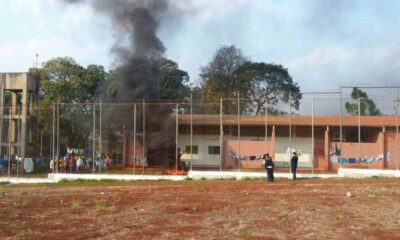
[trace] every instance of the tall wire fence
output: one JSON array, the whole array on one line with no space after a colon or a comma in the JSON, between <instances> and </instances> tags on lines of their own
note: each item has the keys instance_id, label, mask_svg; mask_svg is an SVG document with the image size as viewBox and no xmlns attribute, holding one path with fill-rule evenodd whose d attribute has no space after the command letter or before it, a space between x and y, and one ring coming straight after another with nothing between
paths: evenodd
<instances>
[{"instance_id":1,"label":"tall wire fence","mask_svg":"<svg viewBox=\"0 0 400 240\"><path fill-rule=\"evenodd\" d=\"M190 170L241 171L264 171L263 155L267 153L274 159L276 171L291 172L290 161L294 151L299 156L298 171L306 173L315 173L335 171L340 168L399 169L399 116L398 88L360 88L368 93L368 98L364 96L350 97L353 89L349 87L343 87L337 92L322 92L302 93L298 106L290 93L281 93L286 97L282 102L266 98L258 100L247 98L235 93L225 96L215 94L206 96L193 92L191 97L183 100L146 100L114 101L98 100L86 103L72 103L56 102L48 107L38 107L23 113L22 106L3 108L0 123L1 148L0 169L2 175L13 176L41 176L46 173L129 174L155 175L166 174L184 174ZM371 101L379 111L372 113Z\"/></svg>"}]
</instances>

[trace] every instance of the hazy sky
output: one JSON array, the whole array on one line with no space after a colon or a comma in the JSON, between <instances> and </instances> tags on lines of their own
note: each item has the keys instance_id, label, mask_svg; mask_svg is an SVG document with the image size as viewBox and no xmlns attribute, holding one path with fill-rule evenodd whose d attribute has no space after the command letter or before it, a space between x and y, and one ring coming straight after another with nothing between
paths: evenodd
<instances>
[{"instance_id":1,"label":"hazy sky","mask_svg":"<svg viewBox=\"0 0 400 240\"><path fill-rule=\"evenodd\" d=\"M196 83L198 79L199 68L210 60L216 49L224 45L237 45L250 60L281 64L287 67L295 82L299 83L302 91L337 90L339 85L391 85L400 83L400 1L356 0L352 1L328 0L291 0L285 1L259 0L172 0L173 4L180 10L176 18L161 23L159 36L167 49L166 56L179 64L180 68L189 72L191 80ZM102 64L108 69L113 67L113 56L110 50L118 35L115 28L105 16L97 14L88 5L68 5L58 0L0 0L0 72L23 72L33 65L35 54L39 54L39 63L58 56L71 56L80 64Z\"/></svg>"}]
</instances>

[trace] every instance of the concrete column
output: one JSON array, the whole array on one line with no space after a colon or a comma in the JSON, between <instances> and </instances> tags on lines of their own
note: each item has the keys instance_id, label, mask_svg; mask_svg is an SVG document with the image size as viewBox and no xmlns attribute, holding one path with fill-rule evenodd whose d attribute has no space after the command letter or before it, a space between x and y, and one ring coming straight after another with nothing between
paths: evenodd
<instances>
[{"instance_id":1,"label":"concrete column","mask_svg":"<svg viewBox=\"0 0 400 240\"><path fill-rule=\"evenodd\" d=\"M21 163L21 166L24 166L24 160L26 156L26 142L27 122L27 97L28 91L27 93L28 85L27 80L24 84L24 89L22 93L22 102L21 123L21 143L20 141L21 147L21 156L23 160Z\"/></svg>"},{"instance_id":2,"label":"concrete column","mask_svg":"<svg viewBox=\"0 0 400 240\"><path fill-rule=\"evenodd\" d=\"M15 143L17 140L16 132L17 130L17 126L18 120L13 117L16 117L17 115L17 92L13 92L15 91L11 92L11 98L12 102L11 107L11 111L9 111L9 114L11 114L11 144ZM11 147L11 154L15 154L15 147Z\"/></svg>"},{"instance_id":3,"label":"concrete column","mask_svg":"<svg viewBox=\"0 0 400 240\"><path fill-rule=\"evenodd\" d=\"M325 170L330 170L331 166L330 160L329 157L329 126L327 126L326 129L324 139L324 157L325 163L321 164L321 167Z\"/></svg>"},{"instance_id":4,"label":"concrete column","mask_svg":"<svg viewBox=\"0 0 400 240\"><path fill-rule=\"evenodd\" d=\"M385 131L385 127L383 127L381 132L379 133L378 138L378 142L381 152L381 153L383 156L383 161L381 163L381 169L383 169L387 168L387 154L386 156L387 148L387 144L385 140L386 133Z\"/></svg>"}]
</instances>

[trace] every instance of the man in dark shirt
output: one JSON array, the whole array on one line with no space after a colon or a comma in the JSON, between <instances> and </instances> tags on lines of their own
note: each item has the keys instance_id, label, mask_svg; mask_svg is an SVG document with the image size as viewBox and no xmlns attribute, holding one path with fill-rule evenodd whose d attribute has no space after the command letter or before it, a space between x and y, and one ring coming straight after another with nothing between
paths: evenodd
<instances>
[{"instance_id":1,"label":"man in dark shirt","mask_svg":"<svg viewBox=\"0 0 400 240\"><path fill-rule=\"evenodd\" d=\"M265 164L265 168L267 173L267 178L268 182L272 182L274 181L274 177L273 172L274 164L271 157L270 157L268 153L264 155Z\"/></svg>"},{"instance_id":2,"label":"man in dark shirt","mask_svg":"<svg viewBox=\"0 0 400 240\"><path fill-rule=\"evenodd\" d=\"M296 180L296 171L298 163L298 157L296 153L297 152L293 152L293 155L291 159L291 170L293 175L293 179Z\"/></svg>"}]
</instances>

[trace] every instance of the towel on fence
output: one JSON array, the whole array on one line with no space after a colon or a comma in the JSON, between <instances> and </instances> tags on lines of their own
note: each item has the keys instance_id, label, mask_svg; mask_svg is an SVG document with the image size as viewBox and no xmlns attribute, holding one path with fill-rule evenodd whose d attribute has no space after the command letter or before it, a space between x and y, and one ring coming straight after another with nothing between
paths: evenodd
<instances>
[{"instance_id":1,"label":"towel on fence","mask_svg":"<svg viewBox=\"0 0 400 240\"><path fill-rule=\"evenodd\" d=\"M348 161L350 164L355 164L357 162L356 158L349 158Z\"/></svg>"},{"instance_id":2,"label":"towel on fence","mask_svg":"<svg viewBox=\"0 0 400 240\"><path fill-rule=\"evenodd\" d=\"M337 160L338 158L338 163L342 164L350 162L349 161L349 159L344 157L338 157Z\"/></svg>"},{"instance_id":3,"label":"towel on fence","mask_svg":"<svg viewBox=\"0 0 400 240\"><path fill-rule=\"evenodd\" d=\"M29 173L33 172L34 165L33 164L32 158L25 158L24 165L24 167L25 173Z\"/></svg>"}]
</instances>

